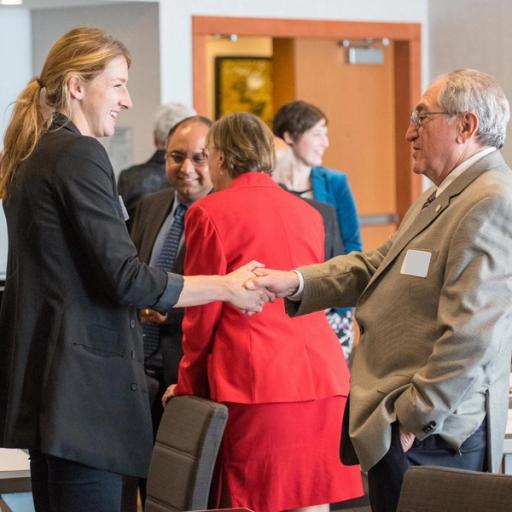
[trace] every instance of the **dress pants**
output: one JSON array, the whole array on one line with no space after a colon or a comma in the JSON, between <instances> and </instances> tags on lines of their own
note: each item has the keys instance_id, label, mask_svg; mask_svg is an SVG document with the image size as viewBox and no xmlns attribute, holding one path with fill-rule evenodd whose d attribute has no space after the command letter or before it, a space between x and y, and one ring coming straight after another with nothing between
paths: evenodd
<instances>
[{"instance_id":1,"label":"dress pants","mask_svg":"<svg viewBox=\"0 0 512 512\"><path fill-rule=\"evenodd\" d=\"M30 453L30 464L33 499L36 512L119 512L121 503L122 479L121 475L42 453L32 449Z\"/></svg>"},{"instance_id":2,"label":"dress pants","mask_svg":"<svg viewBox=\"0 0 512 512\"><path fill-rule=\"evenodd\" d=\"M457 453L447 442L438 435L432 435L421 441L415 440L410 450L404 453L400 442L398 422L392 424L392 436L390 448L384 457L374 466L368 472L369 495L372 512L395 512L398 504L401 487L404 475L409 466L430 465L481 471L486 470L486 451L487 445L486 420L462 445Z\"/></svg>"}]
</instances>

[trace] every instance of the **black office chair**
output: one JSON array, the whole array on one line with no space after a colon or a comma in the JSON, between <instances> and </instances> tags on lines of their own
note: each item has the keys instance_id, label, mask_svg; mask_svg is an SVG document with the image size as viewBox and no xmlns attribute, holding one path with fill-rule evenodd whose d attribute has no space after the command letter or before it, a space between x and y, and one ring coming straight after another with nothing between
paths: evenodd
<instances>
[{"instance_id":1,"label":"black office chair","mask_svg":"<svg viewBox=\"0 0 512 512\"><path fill-rule=\"evenodd\" d=\"M510 512L512 508L512 476L439 467L427 466L412 467L406 472L400 495L397 512Z\"/></svg>"},{"instance_id":2,"label":"black office chair","mask_svg":"<svg viewBox=\"0 0 512 512\"><path fill-rule=\"evenodd\" d=\"M193 396L179 396L171 399L164 412L158 431L149 471L145 512L189 511L207 509L211 481L219 447L227 420L228 411L226 406Z\"/></svg>"}]
</instances>

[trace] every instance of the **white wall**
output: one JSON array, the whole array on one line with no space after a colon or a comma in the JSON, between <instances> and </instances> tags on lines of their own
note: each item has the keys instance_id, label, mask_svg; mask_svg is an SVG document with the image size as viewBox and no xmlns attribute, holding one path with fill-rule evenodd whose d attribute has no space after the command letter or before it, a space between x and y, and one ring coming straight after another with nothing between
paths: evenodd
<instances>
[{"instance_id":1,"label":"white wall","mask_svg":"<svg viewBox=\"0 0 512 512\"><path fill-rule=\"evenodd\" d=\"M31 32L30 13L27 9L13 8L3 8L0 12L0 61L1 65L0 82L0 135L2 142L0 142L0 150L3 146L3 136L12 111L11 106L21 90L31 78ZM7 260L7 230L0 200L0 279L4 279Z\"/></svg>"},{"instance_id":2,"label":"white wall","mask_svg":"<svg viewBox=\"0 0 512 512\"><path fill-rule=\"evenodd\" d=\"M180 101L187 104L192 103L192 45L191 20L193 15L258 17L271 18L303 18L333 20L402 22L415 22L423 24L422 36L423 40L423 80L428 77L427 69L428 57L427 53L428 39L427 0L269 0L180 0L160 0L160 41L161 95L163 101Z\"/></svg>"},{"instance_id":3,"label":"white wall","mask_svg":"<svg viewBox=\"0 0 512 512\"><path fill-rule=\"evenodd\" d=\"M31 77L31 33L30 10L18 8L1 8L0 13L0 61L1 65L0 80L0 136L3 142L3 136L11 114L11 105ZM0 148L4 145L2 141Z\"/></svg>"},{"instance_id":4,"label":"white wall","mask_svg":"<svg viewBox=\"0 0 512 512\"><path fill-rule=\"evenodd\" d=\"M133 109L120 114L118 126L127 126L132 128L133 150L128 161L139 162L147 160L154 150L152 134L154 113L160 102L160 64L158 28L158 7L156 3L138 2L110 5L36 10L32 11L33 67L35 74L39 73L48 50L57 38L68 30L78 25L93 25L102 28L125 43L132 55L133 60L128 85L134 105Z\"/></svg>"}]
</instances>

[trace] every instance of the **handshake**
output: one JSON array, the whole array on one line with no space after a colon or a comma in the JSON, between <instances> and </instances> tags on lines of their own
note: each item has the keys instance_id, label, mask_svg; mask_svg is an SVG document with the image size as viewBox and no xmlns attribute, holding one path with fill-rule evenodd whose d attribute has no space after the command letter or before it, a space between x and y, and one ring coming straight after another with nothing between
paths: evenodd
<instances>
[{"instance_id":1,"label":"handshake","mask_svg":"<svg viewBox=\"0 0 512 512\"><path fill-rule=\"evenodd\" d=\"M173 306L179 308L203 305L218 301L228 302L242 310L249 315L262 311L265 304L270 301L274 301L276 297L286 297L292 295L297 289L299 285L299 278L296 272L266 269L263 264L254 260L225 275L203 275L183 276L184 284L178 300ZM167 313L147 308L139 310L142 323L166 324L169 320Z\"/></svg>"},{"instance_id":2,"label":"handshake","mask_svg":"<svg viewBox=\"0 0 512 512\"><path fill-rule=\"evenodd\" d=\"M263 264L253 260L247 264L240 267L236 270L224 276L228 292L226 301L241 309L250 315L262 311L265 303L272 302L278 297L287 297L295 293L299 286L299 278L296 272L267 269Z\"/></svg>"}]
</instances>

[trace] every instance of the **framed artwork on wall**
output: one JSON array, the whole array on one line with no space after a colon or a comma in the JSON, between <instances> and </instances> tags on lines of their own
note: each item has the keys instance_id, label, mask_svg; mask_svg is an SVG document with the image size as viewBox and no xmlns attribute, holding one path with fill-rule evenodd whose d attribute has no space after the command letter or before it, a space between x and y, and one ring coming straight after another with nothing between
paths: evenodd
<instances>
[{"instance_id":1,"label":"framed artwork on wall","mask_svg":"<svg viewBox=\"0 0 512 512\"><path fill-rule=\"evenodd\" d=\"M270 57L238 56L223 56L215 58L215 114L216 120L223 115L241 111L253 113L265 122L270 125L273 115L272 92L272 65Z\"/></svg>"}]
</instances>

